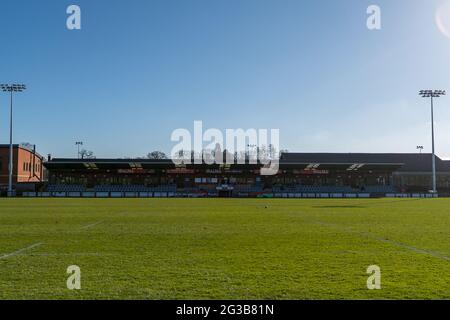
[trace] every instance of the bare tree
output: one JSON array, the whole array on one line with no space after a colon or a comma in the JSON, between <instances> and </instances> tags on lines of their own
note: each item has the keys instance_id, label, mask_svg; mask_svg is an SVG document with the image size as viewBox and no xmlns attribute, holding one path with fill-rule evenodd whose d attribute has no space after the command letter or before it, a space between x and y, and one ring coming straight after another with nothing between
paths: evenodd
<instances>
[{"instance_id":1,"label":"bare tree","mask_svg":"<svg viewBox=\"0 0 450 320\"><path fill-rule=\"evenodd\" d=\"M27 149L32 150L34 146L34 145L28 142L24 142L20 143L21 146Z\"/></svg>"},{"instance_id":2,"label":"bare tree","mask_svg":"<svg viewBox=\"0 0 450 320\"><path fill-rule=\"evenodd\" d=\"M167 155L163 152L159 151L153 151L149 153L148 152L147 157L149 159L168 159Z\"/></svg>"},{"instance_id":3,"label":"bare tree","mask_svg":"<svg viewBox=\"0 0 450 320\"><path fill-rule=\"evenodd\" d=\"M96 158L93 152L94 151L89 151L85 149L81 149L83 150L80 150L80 158L83 159L94 159Z\"/></svg>"}]
</instances>

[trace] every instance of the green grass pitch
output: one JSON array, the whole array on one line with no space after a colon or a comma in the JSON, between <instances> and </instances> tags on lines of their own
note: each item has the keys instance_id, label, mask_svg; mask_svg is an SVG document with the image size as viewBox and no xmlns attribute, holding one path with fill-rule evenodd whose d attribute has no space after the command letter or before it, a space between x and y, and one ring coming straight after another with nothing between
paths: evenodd
<instances>
[{"instance_id":1,"label":"green grass pitch","mask_svg":"<svg viewBox=\"0 0 450 320\"><path fill-rule=\"evenodd\" d=\"M345 199L339 200L295 199L0 199L0 299L450 299L450 199ZM78 265L81 269L81 290L68 290L66 268L71 265ZM368 290L366 269L371 265L378 265L381 269L381 290Z\"/></svg>"}]
</instances>

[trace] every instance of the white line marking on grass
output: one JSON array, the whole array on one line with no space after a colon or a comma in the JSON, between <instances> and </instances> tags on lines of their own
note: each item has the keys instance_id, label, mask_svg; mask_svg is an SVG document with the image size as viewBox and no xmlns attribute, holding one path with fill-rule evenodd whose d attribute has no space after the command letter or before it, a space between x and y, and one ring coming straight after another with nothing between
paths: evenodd
<instances>
[{"instance_id":1,"label":"white line marking on grass","mask_svg":"<svg viewBox=\"0 0 450 320\"><path fill-rule=\"evenodd\" d=\"M105 221L102 220L101 221L97 221L97 222L86 225L80 228L83 229L88 229L97 225Z\"/></svg>"},{"instance_id":2,"label":"white line marking on grass","mask_svg":"<svg viewBox=\"0 0 450 320\"><path fill-rule=\"evenodd\" d=\"M427 254L432 256L438 258L448 261L450 261L450 257L448 257L439 253L432 251L418 248L411 246L392 240L387 239L370 234L366 233L361 233L362 235L366 235L366 236L383 242L393 244L400 247L405 248L418 253Z\"/></svg>"},{"instance_id":3,"label":"white line marking on grass","mask_svg":"<svg viewBox=\"0 0 450 320\"><path fill-rule=\"evenodd\" d=\"M36 243L24 248L23 248L11 253L5 254L1 256L0 255L0 259L5 259L9 257L17 255L27 250L29 250L38 246L42 245L44 243Z\"/></svg>"},{"instance_id":4,"label":"white line marking on grass","mask_svg":"<svg viewBox=\"0 0 450 320\"><path fill-rule=\"evenodd\" d=\"M347 232L348 233L355 234L360 236L364 236L369 238L400 247L418 253L430 255L434 257L439 258L446 261L450 261L450 257L444 255L434 251L422 249L408 245L392 240L387 239L367 232L361 232L355 231L349 228L338 225L337 224L325 223L321 221L308 219L307 221L318 224L324 226L330 227Z\"/></svg>"},{"instance_id":5,"label":"white line marking on grass","mask_svg":"<svg viewBox=\"0 0 450 320\"><path fill-rule=\"evenodd\" d=\"M23 256L27 256L31 255L36 256L42 256L46 257L55 256L72 256L70 257L77 256L117 256L120 254L110 253L64 253L36 253L32 254L24 253L19 255Z\"/></svg>"}]
</instances>

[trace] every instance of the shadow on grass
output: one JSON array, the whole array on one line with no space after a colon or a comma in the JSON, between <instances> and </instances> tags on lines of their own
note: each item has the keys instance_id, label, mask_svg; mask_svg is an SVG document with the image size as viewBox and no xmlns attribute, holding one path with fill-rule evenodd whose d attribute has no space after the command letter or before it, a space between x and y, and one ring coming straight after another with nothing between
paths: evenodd
<instances>
[{"instance_id":1,"label":"shadow on grass","mask_svg":"<svg viewBox=\"0 0 450 320\"><path fill-rule=\"evenodd\" d=\"M313 208L335 208L339 209L340 208L344 209L349 208L367 208L366 206L352 205L341 205L343 206L335 205L326 205L322 206L313 206Z\"/></svg>"}]
</instances>

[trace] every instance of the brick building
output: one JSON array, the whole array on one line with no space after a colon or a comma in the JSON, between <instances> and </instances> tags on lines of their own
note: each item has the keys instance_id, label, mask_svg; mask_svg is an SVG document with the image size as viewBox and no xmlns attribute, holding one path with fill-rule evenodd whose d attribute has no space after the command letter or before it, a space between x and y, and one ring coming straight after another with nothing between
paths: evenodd
<instances>
[{"instance_id":1,"label":"brick building","mask_svg":"<svg viewBox=\"0 0 450 320\"><path fill-rule=\"evenodd\" d=\"M21 184L34 183L43 181L44 174L43 171L43 157L37 153L33 147L15 144L13 147L13 184L14 188ZM7 190L9 169L8 168L9 160L9 145L5 144L0 144L0 191Z\"/></svg>"}]
</instances>

